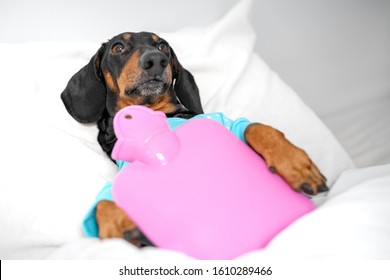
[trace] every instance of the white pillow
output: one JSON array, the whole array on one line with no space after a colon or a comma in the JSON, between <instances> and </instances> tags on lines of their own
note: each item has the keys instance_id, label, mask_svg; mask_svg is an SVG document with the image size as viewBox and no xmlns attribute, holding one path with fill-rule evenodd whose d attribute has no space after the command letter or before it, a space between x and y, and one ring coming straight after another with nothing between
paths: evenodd
<instances>
[{"instance_id":1,"label":"white pillow","mask_svg":"<svg viewBox=\"0 0 390 280\"><path fill-rule=\"evenodd\" d=\"M41 256L43 252L27 255L27 248L41 248L61 245L81 237L81 220L105 182L115 176L117 168L104 154L96 141L97 129L95 125L82 125L73 120L63 107L60 96L70 77L90 60L99 47L100 43L43 43L0 44L0 53L2 85L2 99L0 114L6 135L0 138L0 146L4 149L2 159L2 183L0 187L0 241L0 258L24 258ZM290 88L283 83L253 51L255 36L247 18L247 12L250 7L248 1L242 1L218 22L208 27L187 29L163 36L170 42L184 67L193 73L199 86L205 111L221 111L233 118L244 116L252 120L272 125L283 131L293 142L307 151L332 183L343 170L352 167L352 162L327 128Z\"/></svg>"},{"instance_id":2,"label":"white pillow","mask_svg":"<svg viewBox=\"0 0 390 280\"><path fill-rule=\"evenodd\" d=\"M246 117L253 122L259 122L273 126L282 131L291 142L305 150L327 178L331 186L343 170L354 167L353 162L332 133L317 116L299 97L294 91L279 78L253 50L255 43L255 33L248 19L248 12L251 7L251 1L241 1L217 23L206 28L198 28L184 29L172 34L162 34L170 42L183 65L193 73L199 87L203 106L206 112L221 111L231 118Z\"/></svg>"}]
</instances>

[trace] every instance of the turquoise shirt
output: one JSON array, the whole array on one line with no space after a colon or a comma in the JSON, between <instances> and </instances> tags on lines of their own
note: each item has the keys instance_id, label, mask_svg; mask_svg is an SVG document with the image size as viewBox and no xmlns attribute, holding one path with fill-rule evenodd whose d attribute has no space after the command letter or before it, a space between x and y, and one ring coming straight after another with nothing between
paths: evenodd
<instances>
[{"instance_id":1,"label":"turquoise shirt","mask_svg":"<svg viewBox=\"0 0 390 280\"><path fill-rule=\"evenodd\" d=\"M222 124L240 139L245 143L244 133L247 127L250 123L246 118L240 118L234 121L226 117L221 113L210 113L208 114L204 114L198 115L190 119L174 118L168 118L168 122L172 130L176 129L185 123L192 120L201 118L205 118L213 120L218 122ZM88 212L83 221L82 225L84 234L89 237L98 237L98 226L96 220L96 207L99 201L106 200L113 201L111 193L112 182L107 182L100 193L98 194L95 202ZM120 170L130 163L118 160L117 164Z\"/></svg>"}]
</instances>

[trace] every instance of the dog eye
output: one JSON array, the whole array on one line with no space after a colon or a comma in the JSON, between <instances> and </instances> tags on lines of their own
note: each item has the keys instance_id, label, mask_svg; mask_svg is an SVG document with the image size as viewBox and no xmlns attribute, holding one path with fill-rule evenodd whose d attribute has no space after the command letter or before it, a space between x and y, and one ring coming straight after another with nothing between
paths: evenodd
<instances>
[{"instance_id":1,"label":"dog eye","mask_svg":"<svg viewBox=\"0 0 390 280\"><path fill-rule=\"evenodd\" d=\"M169 46L168 48L167 44L163 43L161 43L158 45L158 49L163 52L168 52L169 50Z\"/></svg>"},{"instance_id":2,"label":"dog eye","mask_svg":"<svg viewBox=\"0 0 390 280\"><path fill-rule=\"evenodd\" d=\"M121 43L115 43L112 47L111 49L114 54L119 54L123 53L124 49L125 49L123 44Z\"/></svg>"}]
</instances>

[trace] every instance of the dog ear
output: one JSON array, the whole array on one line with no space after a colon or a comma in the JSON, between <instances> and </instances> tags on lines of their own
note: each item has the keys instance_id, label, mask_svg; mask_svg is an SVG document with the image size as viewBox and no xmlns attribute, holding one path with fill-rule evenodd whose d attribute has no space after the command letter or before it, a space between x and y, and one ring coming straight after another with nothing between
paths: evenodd
<instances>
[{"instance_id":1,"label":"dog ear","mask_svg":"<svg viewBox=\"0 0 390 280\"><path fill-rule=\"evenodd\" d=\"M191 73L181 66L172 48L171 49L173 69L173 78L175 79L174 88L176 95L181 103L188 109L193 112L197 114L202 114L203 112L198 88L194 79Z\"/></svg>"},{"instance_id":2,"label":"dog ear","mask_svg":"<svg viewBox=\"0 0 390 280\"><path fill-rule=\"evenodd\" d=\"M103 44L96 54L91 59L89 63L72 76L61 95L61 98L69 114L80 123L87 123L96 122L100 117L105 109L106 97L106 88L101 79L100 63L105 50L105 44Z\"/></svg>"}]
</instances>

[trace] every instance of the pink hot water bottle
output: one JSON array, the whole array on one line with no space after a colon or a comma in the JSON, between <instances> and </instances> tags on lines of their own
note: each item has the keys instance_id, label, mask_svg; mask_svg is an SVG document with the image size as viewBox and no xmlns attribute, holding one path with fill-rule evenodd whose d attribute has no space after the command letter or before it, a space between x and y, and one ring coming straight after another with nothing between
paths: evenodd
<instances>
[{"instance_id":1,"label":"pink hot water bottle","mask_svg":"<svg viewBox=\"0 0 390 280\"><path fill-rule=\"evenodd\" d=\"M262 158L221 124L207 118L191 120L172 132L163 113L154 111L142 106L129 106L116 113L114 127L117 140L112 154L112 158L133 162L121 170L114 182L112 192L114 200L138 225L141 230L157 247L180 251L198 259L232 259L255 249L262 248L279 232L299 217L315 208L314 204L305 196L292 190L281 177L270 172Z\"/></svg>"}]
</instances>

